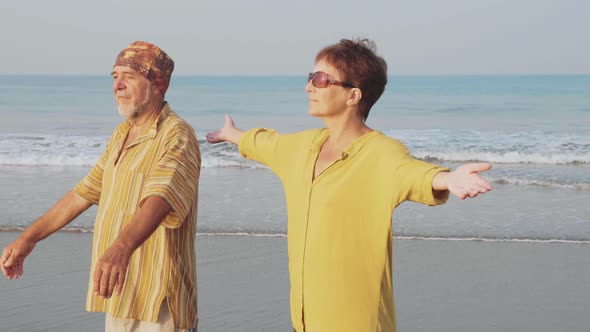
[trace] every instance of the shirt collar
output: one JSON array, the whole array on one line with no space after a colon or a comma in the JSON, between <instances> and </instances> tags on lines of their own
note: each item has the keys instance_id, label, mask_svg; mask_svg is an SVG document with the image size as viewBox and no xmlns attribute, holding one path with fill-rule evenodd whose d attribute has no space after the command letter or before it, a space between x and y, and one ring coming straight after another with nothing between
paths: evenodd
<instances>
[{"instance_id":1,"label":"shirt collar","mask_svg":"<svg viewBox=\"0 0 590 332\"><path fill-rule=\"evenodd\" d=\"M352 157L357 154L368 141L377 136L382 134L380 131L374 130L357 138L350 144L346 150L342 152L341 158L345 159L349 157ZM318 134L312 142L310 150L316 153L320 151L323 144L329 138L330 134L329 130L327 128L323 128Z\"/></svg>"}]
</instances>

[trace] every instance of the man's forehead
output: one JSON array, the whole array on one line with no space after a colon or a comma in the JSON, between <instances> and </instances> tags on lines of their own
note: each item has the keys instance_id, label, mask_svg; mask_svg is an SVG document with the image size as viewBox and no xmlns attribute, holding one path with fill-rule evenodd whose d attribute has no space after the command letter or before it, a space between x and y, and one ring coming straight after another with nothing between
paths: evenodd
<instances>
[{"instance_id":1,"label":"man's forehead","mask_svg":"<svg viewBox=\"0 0 590 332\"><path fill-rule=\"evenodd\" d=\"M127 66L114 66L111 75L118 74L139 75L141 74L137 71Z\"/></svg>"}]
</instances>

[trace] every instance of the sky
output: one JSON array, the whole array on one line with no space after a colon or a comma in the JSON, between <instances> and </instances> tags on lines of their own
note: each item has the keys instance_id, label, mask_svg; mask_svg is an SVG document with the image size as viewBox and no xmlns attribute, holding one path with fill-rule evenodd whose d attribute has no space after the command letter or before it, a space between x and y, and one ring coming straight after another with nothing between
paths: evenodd
<instances>
[{"instance_id":1,"label":"sky","mask_svg":"<svg viewBox=\"0 0 590 332\"><path fill-rule=\"evenodd\" d=\"M344 38L368 37L376 42L378 51L389 64L389 75L479 75L590 74L590 0L380 0L376 1L266 0L231 1L221 0L96 0L5 0L0 2L0 75L21 74L108 75L118 51L135 40L149 41L163 48L176 62L175 75L304 75L312 69L315 55L321 48Z\"/></svg>"}]
</instances>

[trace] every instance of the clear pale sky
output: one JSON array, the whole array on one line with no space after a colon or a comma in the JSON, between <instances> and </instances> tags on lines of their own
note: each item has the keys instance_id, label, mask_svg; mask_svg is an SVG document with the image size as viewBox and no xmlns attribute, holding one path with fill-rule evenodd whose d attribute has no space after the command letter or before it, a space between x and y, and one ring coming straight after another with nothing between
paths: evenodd
<instances>
[{"instance_id":1,"label":"clear pale sky","mask_svg":"<svg viewBox=\"0 0 590 332\"><path fill-rule=\"evenodd\" d=\"M590 74L590 0L381 0L377 1L265 0L169 0L165 1L143 0L1 0L0 5L0 74L109 74L115 57L123 47L135 40L146 40L163 48L176 62L176 75L305 75L313 66L313 60L317 50L342 38L367 37L377 42L378 52L387 60L392 75L539 74Z\"/></svg>"}]
</instances>

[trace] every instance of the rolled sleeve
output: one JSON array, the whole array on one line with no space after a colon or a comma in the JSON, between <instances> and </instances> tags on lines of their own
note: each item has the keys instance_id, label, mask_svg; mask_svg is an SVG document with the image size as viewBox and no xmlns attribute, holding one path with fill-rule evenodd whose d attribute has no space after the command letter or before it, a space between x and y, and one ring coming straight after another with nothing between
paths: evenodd
<instances>
[{"instance_id":1,"label":"rolled sleeve","mask_svg":"<svg viewBox=\"0 0 590 332\"><path fill-rule=\"evenodd\" d=\"M276 173L281 169L280 164L282 159L279 153L280 151L280 145L281 135L276 132L275 130L262 128L253 128L243 134L238 142L238 147L240 154L244 157L261 163L267 166Z\"/></svg>"},{"instance_id":2,"label":"rolled sleeve","mask_svg":"<svg viewBox=\"0 0 590 332\"><path fill-rule=\"evenodd\" d=\"M440 172L449 171L449 169L435 165L419 160L413 158L405 146L402 146L400 150L400 162L396 168L394 176L396 182L399 186L401 190L401 194L395 205L407 200L433 206L443 204L448 200L449 194L449 190L439 191L433 190L432 183L435 176Z\"/></svg>"},{"instance_id":3,"label":"rolled sleeve","mask_svg":"<svg viewBox=\"0 0 590 332\"><path fill-rule=\"evenodd\" d=\"M162 198L170 205L171 209L170 213L165 217L161 224L168 228L178 228L186 218L192 208L196 208L196 204L198 192L198 182L200 171L201 157L197 141L191 129L186 127L180 127L171 134L170 145L150 173L147 180L140 202L140 207L149 196L158 196Z\"/></svg>"},{"instance_id":4,"label":"rolled sleeve","mask_svg":"<svg viewBox=\"0 0 590 332\"><path fill-rule=\"evenodd\" d=\"M98 205L99 203L102 191L102 183L105 166L108 159L109 149L109 144L101 156L96 164L93 168L74 188L74 190L78 195L94 204Z\"/></svg>"},{"instance_id":5,"label":"rolled sleeve","mask_svg":"<svg viewBox=\"0 0 590 332\"><path fill-rule=\"evenodd\" d=\"M413 188L410 190L410 194L407 199L413 201L433 206L443 204L448 200L450 191L446 190L437 191L432 188L433 178L440 172L448 171L450 169L430 164L418 160L414 160L417 162L412 166L418 170L418 179L415 183Z\"/></svg>"}]
</instances>

